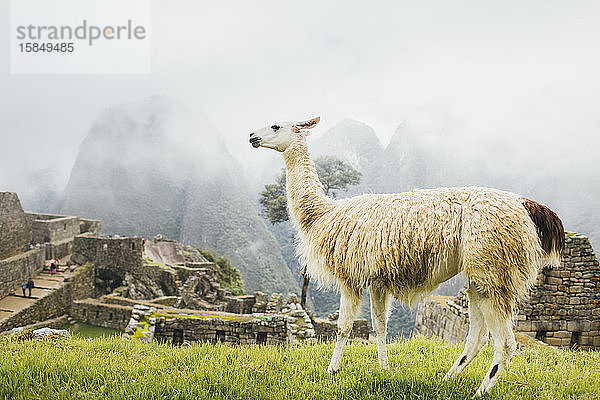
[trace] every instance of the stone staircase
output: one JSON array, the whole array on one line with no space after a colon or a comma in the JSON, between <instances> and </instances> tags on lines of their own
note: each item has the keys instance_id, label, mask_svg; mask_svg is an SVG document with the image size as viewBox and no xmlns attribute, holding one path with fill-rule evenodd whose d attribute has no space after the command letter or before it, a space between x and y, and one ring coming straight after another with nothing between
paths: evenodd
<instances>
[{"instance_id":1,"label":"stone staircase","mask_svg":"<svg viewBox=\"0 0 600 400\"><path fill-rule=\"evenodd\" d=\"M15 287L14 292L0 299L0 326L6 320L10 318L24 309L30 307L40 299L45 297L63 286L65 280L66 272L68 268L65 264L65 260L63 260L57 273L51 273L49 270L49 262L44 269L33 276L34 286L31 297L23 296L21 286ZM29 294L28 288L25 294Z\"/></svg>"}]
</instances>

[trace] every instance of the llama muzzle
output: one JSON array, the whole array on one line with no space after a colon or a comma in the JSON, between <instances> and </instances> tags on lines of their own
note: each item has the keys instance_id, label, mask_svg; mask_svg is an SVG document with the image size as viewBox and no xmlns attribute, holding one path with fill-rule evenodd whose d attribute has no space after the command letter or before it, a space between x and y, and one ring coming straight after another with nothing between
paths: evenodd
<instances>
[{"instance_id":1,"label":"llama muzzle","mask_svg":"<svg viewBox=\"0 0 600 400\"><path fill-rule=\"evenodd\" d=\"M261 147L260 146L261 138L257 137L251 137L249 141L251 145L255 148Z\"/></svg>"}]
</instances>

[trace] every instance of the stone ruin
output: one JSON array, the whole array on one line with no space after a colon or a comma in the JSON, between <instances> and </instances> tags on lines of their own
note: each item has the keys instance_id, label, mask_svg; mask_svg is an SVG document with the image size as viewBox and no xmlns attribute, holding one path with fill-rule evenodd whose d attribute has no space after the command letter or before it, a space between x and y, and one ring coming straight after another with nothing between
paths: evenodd
<instances>
[{"instance_id":1,"label":"stone ruin","mask_svg":"<svg viewBox=\"0 0 600 400\"><path fill-rule=\"evenodd\" d=\"M24 212L16 193L6 192L0 192L0 299L13 293L21 281L43 270L47 259L68 257L72 251L72 244L76 235L85 234L99 234L101 230L101 222L97 220L87 219L71 216ZM0 311L0 320L4 317Z\"/></svg>"},{"instance_id":2,"label":"stone ruin","mask_svg":"<svg viewBox=\"0 0 600 400\"><path fill-rule=\"evenodd\" d=\"M158 235L151 242L139 237L106 236L101 234L101 221L71 216L24 212L15 193L0 193L0 302L13 295L21 281L41 272L50 258L61 258L61 278L51 274L52 287L44 288L42 297L23 299L23 309L5 310L0 303L0 332L26 325L37 328L62 326L68 318L93 325L125 331L124 338L165 341L176 344L204 341L218 341L235 344L286 344L334 339L336 332L336 320L312 318L299 304L295 295L267 294L256 292L251 295L233 295L222 283L223 268L206 259L198 250ZM368 340L370 329L365 319L355 321L353 337Z\"/></svg>"},{"instance_id":3,"label":"stone ruin","mask_svg":"<svg viewBox=\"0 0 600 400\"><path fill-rule=\"evenodd\" d=\"M139 250L142 246L141 238L100 238L88 236L76 237L73 258L77 263L93 263L97 272L96 284L101 290L100 297L74 301L71 313L73 318L94 325L124 330L123 338L147 341L155 340L177 344L205 341L211 342L218 341L234 344L290 344L305 341L329 340L335 337L336 321L314 319L299 305L296 295L288 295L284 301L282 294L275 293L270 296L260 292L249 295L234 296L227 290L221 287L217 265L206 260L199 251L159 235L144 245L143 257ZM355 322L353 337L367 339L371 330L366 320L360 319Z\"/></svg>"},{"instance_id":4,"label":"stone ruin","mask_svg":"<svg viewBox=\"0 0 600 400\"><path fill-rule=\"evenodd\" d=\"M515 320L514 331L547 344L562 348L600 349L600 266L597 258L587 237L581 234L567 233L565 248L560 269L545 268L540 270L537 282L527 299L518 305L518 310ZM456 297L438 296L431 296L422 303L417 314L414 332L422 335L439 337L450 342L463 341L468 333L468 299L463 289Z\"/></svg>"},{"instance_id":5,"label":"stone ruin","mask_svg":"<svg viewBox=\"0 0 600 400\"><path fill-rule=\"evenodd\" d=\"M266 302L254 307L252 313L220 313L208 311L184 310L172 309L143 304L136 304L133 309L130 320L125 330L124 337L148 341L156 340L177 345L201 342L217 342L246 345L257 344L273 345L284 344L296 344L302 342L312 343L334 339L336 332L335 321L318 319L314 320L300 305L295 295L289 295L285 301L280 293L274 293ZM367 320L357 318L354 322L351 338L369 339L370 330Z\"/></svg>"}]
</instances>

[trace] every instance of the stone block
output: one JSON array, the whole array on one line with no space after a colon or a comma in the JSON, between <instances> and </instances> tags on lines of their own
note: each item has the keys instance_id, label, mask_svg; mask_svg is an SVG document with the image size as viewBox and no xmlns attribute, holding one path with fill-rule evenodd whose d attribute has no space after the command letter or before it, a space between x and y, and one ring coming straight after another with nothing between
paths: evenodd
<instances>
[{"instance_id":1,"label":"stone block","mask_svg":"<svg viewBox=\"0 0 600 400\"><path fill-rule=\"evenodd\" d=\"M560 347L562 344L562 339L553 337L547 337L545 340L546 343L552 346L555 346Z\"/></svg>"},{"instance_id":2,"label":"stone block","mask_svg":"<svg viewBox=\"0 0 600 400\"><path fill-rule=\"evenodd\" d=\"M548 276L546 282L549 285L561 285L563 282L564 281L560 278L552 276Z\"/></svg>"},{"instance_id":3,"label":"stone block","mask_svg":"<svg viewBox=\"0 0 600 400\"><path fill-rule=\"evenodd\" d=\"M518 321L516 325L517 330L522 332L523 331L531 331L532 326L531 321Z\"/></svg>"},{"instance_id":4,"label":"stone block","mask_svg":"<svg viewBox=\"0 0 600 400\"><path fill-rule=\"evenodd\" d=\"M565 331L559 331L554 333L554 337L563 338L570 338L571 336L571 332Z\"/></svg>"}]
</instances>

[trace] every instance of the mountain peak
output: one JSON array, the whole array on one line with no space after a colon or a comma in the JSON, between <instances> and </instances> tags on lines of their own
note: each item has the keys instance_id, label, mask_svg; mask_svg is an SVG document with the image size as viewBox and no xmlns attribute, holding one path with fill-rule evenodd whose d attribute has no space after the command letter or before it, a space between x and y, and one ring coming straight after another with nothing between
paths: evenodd
<instances>
[{"instance_id":1,"label":"mountain peak","mask_svg":"<svg viewBox=\"0 0 600 400\"><path fill-rule=\"evenodd\" d=\"M366 124L360 121L348 118L346 118L335 125L323 134L322 138L328 137L330 140L337 139L347 140L351 142L366 141L377 147L382 147L380 142L373 128Z\"/></svg>"},{"instance_id":2,"label":"mountain peak","mask_svg":"<svg viewBox=\"0 0 600 400\"><path fill-rule=\"evenodd\" d=\"M366 165L379 156L383 150L383 147L373 128L362 122L348 118L341 121L327 131L311 145L314 155L330 155L335 156L349 163L355 168L362 171Z\"/></svg>"},{"instance_id":3,"label":"mountain peak","mask_svg":"<svg viewBox=\"0 0 600 400\"><path fill-rule=\"evenodd\" d=\"M81 146L60 206L61 212L77 215L85 215L103 220L103 226L107 232L150 237L160 233L200 248L213 248L229 257L240 269L248 291L258 290L273 291L279 290L296 291L297 285L283 258L275 240L258 213L253 195L247 192L241 165L227 150L218 132L203 114L178 101L165 96L155 96L107 109L97 118Z\"/></svg>"}]
</instances>

